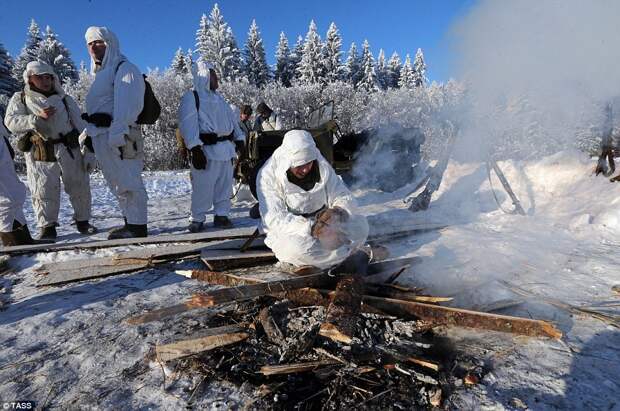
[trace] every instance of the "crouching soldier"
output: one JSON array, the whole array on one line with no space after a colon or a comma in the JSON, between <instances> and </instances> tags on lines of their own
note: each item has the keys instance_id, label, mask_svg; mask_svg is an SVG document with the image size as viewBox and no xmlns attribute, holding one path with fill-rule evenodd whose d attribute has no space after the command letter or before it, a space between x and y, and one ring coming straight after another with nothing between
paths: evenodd
<instances>
[{"instance_id":1,"label":"crouching soldier","mask_svg":"<svg viewBox=\"0 0 620 411\"><path fill-rule=\"evenodd\" d=\"M126 225L109 231L108 239L147 237L147 204L148 198L142 177L144 163L143 140L140 126L135 123L144 107L145 83L139 69L121 54L118 40L115 34L105 27L89 27L85 35L88 51L91 57L91 72L95 77L86 98L87 113L84 117L88 122L87 133L90 138L99 165L111 191L116 196Z\"/></svg>"},{"instance_id":2,"label":"crouching soldier","mask_svg":"<svg viewBox=\"0 0 620 411\"><path fill-rule=\"evenodd\" d=\"M236 156L235 148L239 151L243 148L245 137L238 125L238 119L229 105L217 91L218 79L215 71L209 63L199 60L192 68L194 90L185 93L182 98L178 112L179 128L190 154L190 167L192 190L190 224L188 228L190 232L200 232L203 228L206 214L213 206L214 210L214 227L225 228L233 226L228 217L231 207L231 200L233 176L233 161Z\"/></svg>"},{"instance_id":3,"label":"crouching soldier","mask_svg":"<svg viewBox=\"0 0 620 411\"><path fill-rule=\"evenodd\" d=\"M41 229L40 239L53 240L58 236L56 232L60 203L60 184L61 178L73 208L78 231L83 234L93 234L98 230L89 223L91 216L91 195L89 183L88 164L92 160L83 156L78 143L79 134L87 126L80 116L80 109L72 98L64 93L57 76L48 64L35 60L27 65L23 75L25 85L24 90L14 94L8 105L5 120L7 128L19 138L18 148L25 152L27 179L38 224Z\"/></svg>"},{"instance_id":4,"label":"crouching soldier","mask_svg":"<svg viewBox=\"0 0 620 411\"><path fill-rule=\"evenodd\" d=\"M359 254L363 247L368 234L368 225L365 217L357 213L355 202L350 192L331 166L320 153L310 133L300 130L293 130L286 133L281 146L277 148L259 172L257 180L257 191L263 227L266 234L265 244L270 247L279 261L298 267L311 266L322 269L328 268L342 263L354 254Z\"/></svg>"},{"instance_id":5,"label":"crouching soldier","mask_svg":"<svg viewBox=\"0 0 620 411\"><path fill-rule=\"evenodd\" d=\"M26 224L26 219L23 212L23 207L26 196L26 189L23 183L19 179L15 171L13 160L14 152L9 143L8 139L9 133L0 121L0 230L0 235L3 246L10 246L30 244L34 243Z\"/></svg>"}]
</instances>

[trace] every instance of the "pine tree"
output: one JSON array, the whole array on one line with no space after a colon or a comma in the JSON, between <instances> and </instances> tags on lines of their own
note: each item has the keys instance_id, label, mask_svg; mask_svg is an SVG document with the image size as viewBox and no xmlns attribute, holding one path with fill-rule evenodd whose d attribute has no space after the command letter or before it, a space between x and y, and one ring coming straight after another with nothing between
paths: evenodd
<instances>
[{"instance_id":1,"label":"pine tree","mask_svg":"<svg viewBox=\"0 0 620 411\"><path fill-rule=\"evenodd\" d=\"M298 70L300 65L303 54L303 37L300 35L298 35L296 43L290 55L291 70L295 79L299 79L300 75Z\"/></svg>"},{"instance_id":2,"label":"pine tree","mask_svg":"<svg viewBox=\"0 0 620 411\"><path fill-rule=\"evenodd\" d=\"M202 57L202 58L207 60L209 51L208 45L209 39L209 21L206 15L204 13L200 20L199 27L196 33L196 42L195 46L198 57Z\"/></svg>"},{"instance_id":3,"label":"pine tree","mask_svg":"<svg viewBox=\"0 0 620 411\"><path fill-rule=\"evenodd\" d=\"M317 32L317 28L315 23L312 19L304 42L304 47L302 57L298 67L299 77L300 81L304 84L312 84L319 83L324 78L323 76L324 68L322 62L322 45L320 37Z\"/></svg>"},{"instance_id":4,"label":"pine tree","mask_svg":"<svg viewBox=\"0 0 620 411\"><path fill-rule=\"evenodd\" d=\"M274 78L286 87L290 87L294 76L291 65L291 59L288 41L284 32L281 32L279 41L276 52L276 61Z\"/></svg>"},{"instance_id":5,"label":"pine tree","mask_svg":"<svg viewBox=\"0 0 620 411\"><path fill-rule=\"evenodd\" d=\"M405 62L401 69L400 78L398 83L400 88L411 89L415 88L415 76L413 68L411 62L409 54L407 54Z\"/></svg>"},{"instance_id":6,"label":"pine tree","mask_svg":"<svg viewBox=\"0 0 620 411\"><path fill-rule=\"evenodd\" d=\"M227 43L230 53L230 57L227 62L226 71L228 76L230 80L235 80L239 78L242 74L243 67L241 55L241 51L240 51L235 37L230 26L227 29Z\"/></svg>"},{"instance_id":7,"label":"pine tree","mask_svg":"<svg viewBox=\"0 0 620 411\"><path fill-rule=\"evenodd\" d=\"M203 43L204 47L204 54L201 54L205 59L213 64L216 71L221 79L231 80L236 78L238 67L234 67L234 49L237 49L236 45L236 41L229 26L224 19L216 2L211 12L208 21L206 32L206 36Z\"/></svg>"},{"instance_id":8,"label":"pine tree","mask_svg":"<svg viewBox=\"0 0 620 411\"><path fill-rule=\"evenodd\" d=\"M32 19L28 29L26 41L12 68L12 77L18 82L19 88L23 88L23 73L28 63L37 59L38 49L43 38L42 38L40 29L34 19Z\"/></svg>"},{"instance_id":9,"label":"pine tree","mask_svg":"<svg viewBox=\"0 0 620 411\"><path fill-rule=\"evenodd\" d=\"M377 82L380 88L384 90L388 88L388 73L384 50L380 49L378 57L376 66Z\"/></svg>"},{"instance_id":10,"label":"pine tree","mask_svg":"<svg viewBox=\"0 0 620 411\"><path fill-rule=\"evenodd\" d=\"M402 66L400 57L395 51L390 58L388 62L387 71L387 88L398 88L399 84Z\"/></svg>"},{"instance_id":11,"label":"pine tree","mask_svg":"<svg viewBox=\"0 0 620 411\"><path fill-rule=\"evenodd\" d=\"M370 91L374 91L378 90L377 78L375 70L375 63L369 44L366 39L363 44L361 67L360 71L361 75L359 82L357 84L357 88L361 90Z\"/></svg>"},{"instance_id":12,"label":"pine tree","mask_svg":"<svg viewBox=\"0 0 620 411\"><path fill-rule=\"evenodd\" d=\"M418 48L413 62L414 80L415 87L422 87L427 85L428 81L426 77L426 66L422 50Z\"/></svg>"},{"instance_id":13,"label":"pine tree","mask_svg":"<svg viewBox=\"0 0 620 411\"><path fill-rule=\"evenodd\" d=\"M78 79L78 73L75 64L71 58L71 54L59 40L56 35L49 26L47 26L44 38L41 42L38 51L37 58L42 61L52 66L62 83L68 80L74 81Z\"/></svg>"},{"instance_id":14,"label":"pine tree","mask_svg":"<svg viewBox=\"0 0 620 411\"><path fill-rule=\"evenodd\" d=\"M345 78L347 82L355 86L358 82L360 78L360 58L358 54L356 44L352 43L350 48L348 54L344 69L345 73Z\"/></svg>"},{"instance_id":15,"label":"pine tree","mask_svg":"<svg viewBox=\"0 0 620 411\"><path fill-rule=\"evenodd\" d=\"M250 84L260 87L266 84L269 78L269 68L267 64L263 45L259 30L255 20L253 20L248 34L248 38L244 50L244 55L245 59L244 70Z\"/></svg>"},{"instance_id":16,"label":"pine tree","mask_svg":"<svg viewBox=\"0 0 620 411\"><path fill-rule=\"evenodd\" d=\"M179 47L176 52L170 66L170 68L175 74L180 75L187 73L187 69L185 65L185 57L183 54L181 47Z\"/></svg>"},{"instance_id":17,"label":"pine tree","mask_svg":"<svg viewBox=\"0 0 620 411\"><path fill-rule=\"evenodd\" d=\"M324 63L323 63L325 72L324 76L327 82L334 82L340 80L342 77L342 65L341 60L342 50L341 52L342 41L336 25L332 22L327 32L323 52Z\"/></svg>"},{"instance_id":18,"label":"pine tree","mask_svg":"<svg viewBox=\"0 0 620 411\"><path fill-rule=\"evenodd\" d=\"M0 95L3 94L9 96L13 94L18 88L18 84L16 80L12 77L11 72L14 63L11 57L8 53L1 42L0 44Z\"/></svg>"},{"instance_id":19,"label":"pine tree","mask_svg":"<svg viewBox=\"0 0 620 411\"><path fill-rule=\"evenodd\" d=\"M187 52L184 59L187 72L190 73L192 72L192 66L194 61L193 56L194 51L190 48L188 48Z\"/></svg>"}]
</instances>

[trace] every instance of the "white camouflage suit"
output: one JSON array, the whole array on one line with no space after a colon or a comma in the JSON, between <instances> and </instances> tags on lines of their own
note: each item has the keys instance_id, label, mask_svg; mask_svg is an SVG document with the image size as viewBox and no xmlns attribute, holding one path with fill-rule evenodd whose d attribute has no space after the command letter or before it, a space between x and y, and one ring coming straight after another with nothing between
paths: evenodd
<instances>
[{"instance_id":1,"label":"white camouflage suit","mask_svg":"<svg viewBox=\"0 0 620 411\"><path fill-rule=\"evenodd\" d=\"M23 212L23 207L26 196L26 187L19 179L15 171L14 163L5 139L9 134L2 123L0 121L0 232L9 232L13 231L13 225L16 220L21 226L27 222Z\"/></svg>"},{"instance_id":2,"label":"white camouflage suit","mask_svg":"<svg viewBox=\"0 0 620 411\"><path fill-rule=\"evenodd\" d=\"M186 92L182 97L178 113L179 127L187 148L190 150L197 146L201 146L207 160L207 164L205 170L196 170L190 162L190 171L192 187L190 222L204 222L207 213L213 206L215 215L227 217L231 208L231 200L233 176L233 167L232 160L236 157L235 144L231 141L221 141L211 145L204 145L200 138L200 133L214 133L221 137L234 133L234 140L245 141L245 136L238 126L238 118L224 98L216 91L210 90L210 75L209 71L212 67L209 63L199 60L192 68L194 90L198 92L200 102L198 113L193 91Z\"/></svg>"},{"instance_id":3,"label":"white camouflage suit","mask_svg":"<svg viewBox=\"0 0 620 411\"><path fill-rule=\"evenodd\" d=\"M36 131L43 139L58 139L60 134L66 134L75 128L80 133L87 125L81 118L80 109L72 98L65 94L52 67L40 61L29 62L23 74L25 89L14 94L9 102L5 117L6 126L14 134L19 136ZM61 190L61 179L74 211L74 220L79 221L88 221L91 217L91 194L89 182L88 159L84 159L79 147L70 149L63 144L54 144L54 151L57 162L34 161L34 148L25 154L27 173L27 180L39 228L55 225L58 220ZM27 79L32 75L52 74L54 78L54 93L48 97L32 89ZM39 115L46 107L54 107L57 111L46 120Z\"/></svg>"},{"instance_id":4,"label":"white camouflage suit","mask_svg":"<svg viewBox=\"0 0 620 411\"><path fill-rule=\"evenodd\" d=\"M322 269L334 266L342 262L353 252L364 245L369 232L368 224L365 217L357 212L356 203L351 193L329 163L320 153L310 133L300 130L293 130L286 133L281 146L277 148L261 169L257 178L257 192L263 227L266 234L265 244L272 250L279 261L298 266L311 265ZM346 224L346 235L349 242L334 250L328 250L321 246L320 242L310 234L314 221L313 217L303 217L319 210L324 207L331 208L338 207L348 212L349 218ZM320 175L320 179L311 190L306 191L288 180L287 171L292 167L300 166L316 159Z\"/></svg>"},{"instance_id":5,"label":"white camouflage suit","mask_svg":"<svg viewBox=\"0 0 620 411\"><path fill-rule=\"evenodd\" d=\"M96 76L86 97L86 109L88 114L103 113L111 115L113 120L110 127L98 127L89 123L87 127L87 133L92 139L96 157L103 174L112 192L118 200L121 211L129 224L140 225L147 225L147 194L142 177L142 172L144 165L143 140L140 127L135 122L143 108L144 100L145 84L140 70L120 53L119 43L115 34L105 27L89 27L85 36L87 44L98 39L106 43L105 55L101 65L97 65L91 56L91 72Z\"/></svg>"}]
</instances>

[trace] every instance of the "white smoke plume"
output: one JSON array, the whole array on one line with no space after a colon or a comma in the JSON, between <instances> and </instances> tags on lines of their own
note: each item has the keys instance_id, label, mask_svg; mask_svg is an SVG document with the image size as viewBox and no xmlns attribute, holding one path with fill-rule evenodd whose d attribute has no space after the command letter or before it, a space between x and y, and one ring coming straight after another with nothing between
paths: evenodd
<instances>
[{"instance_id":1,"label":"white smoke plume","mask_svg":"<svg viewBox=\"0 0 620 411\"><path fill-rule=\"evenodd\" d=\"M612 1L547 0L503 1L482 0L475 5L467 15L457 22L451 34L456 53L454 57L458 79L465 82L468 91L469 109L463 120L462 129L463 147L476 147L482 155L499 152L507 157L526 157L532 154L546 154L574 145L578 137L585 133L598 134L597 127L601 127L604 105L620 96L620 48L616 42L620 37L620 2ZM614 105L614 115L620 119L620 103Z\"/></svg>"}]
</instances>

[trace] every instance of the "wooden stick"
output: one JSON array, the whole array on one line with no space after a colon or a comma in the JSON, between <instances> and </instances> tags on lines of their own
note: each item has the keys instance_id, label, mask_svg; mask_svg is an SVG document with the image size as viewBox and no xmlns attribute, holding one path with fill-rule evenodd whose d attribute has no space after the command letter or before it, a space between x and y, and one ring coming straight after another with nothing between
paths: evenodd
<instances>
[{"instance_id":1,"label":"wooden stick","mask_svg":"<svg viewBox=\"0 0 620 411\"><path fill-rule=\"evenodd\" d=\"M405 287L395 286L388 284L365 284L366 294L379 297L391 298L400 300L431 303L446 302L453 300L453 298L447 297L423 296L417 294L417 289L410 289Z\"/></svg>"},{"instance_id":2,"label":"wooden stick","mask_svg":"<svg viewBox=\"0 0 620 411\"><path fill-rule=\"evenodd\" d=\"M259 372L265 375L273 375L288 374L302 372L312 371L321 367L332 365L336 365L341 364L337 361L333 360L322 360L320 361L315 361L303 363L298 363L278 365L268 365L261 367Z\"/></svg>"},{"instance_id":3,"label":"wooden stick","mask_svg":"<svg viewBox=\"0 0 620 411\"><path fill-rule=\"evenodd\" d=\"M467 310L392 299L369 296L364 296L363 302L389 314L405 318L413 316L440 325L448 325L479 329L483 329L539 337L548 337L558 339L562 337L562 332L549 322L473 311Z\"/></svg>"},{"instance_id":4,"label":"wooden stick","mask_svg":"<svg viewBox=\"0 0 620 411\"><path fill-rule=\"evenodd\" d=\"M319 335L346 344L350 344L357 328L357 322L360 311L364 286L362 279L356 275L352 275L344 278L339 281L333 294L330 298L330 302L327 309L326 318L325 322L320 327Z\"/></svg>"},{"instance_id":5,"label":"wooden stick","mask_svg":"<svg viewBox=\"0 0 620 411\"><path fill-rule=\"evenodd\" d=\"M156 345L156 353L160 361L164 362L214 349L219 347L236 343L249 337L248 330L241 326L227 326L219 327L207 330L207 335L197 338L173 342L168 344Z\"/></svg>"}]
</instances>

